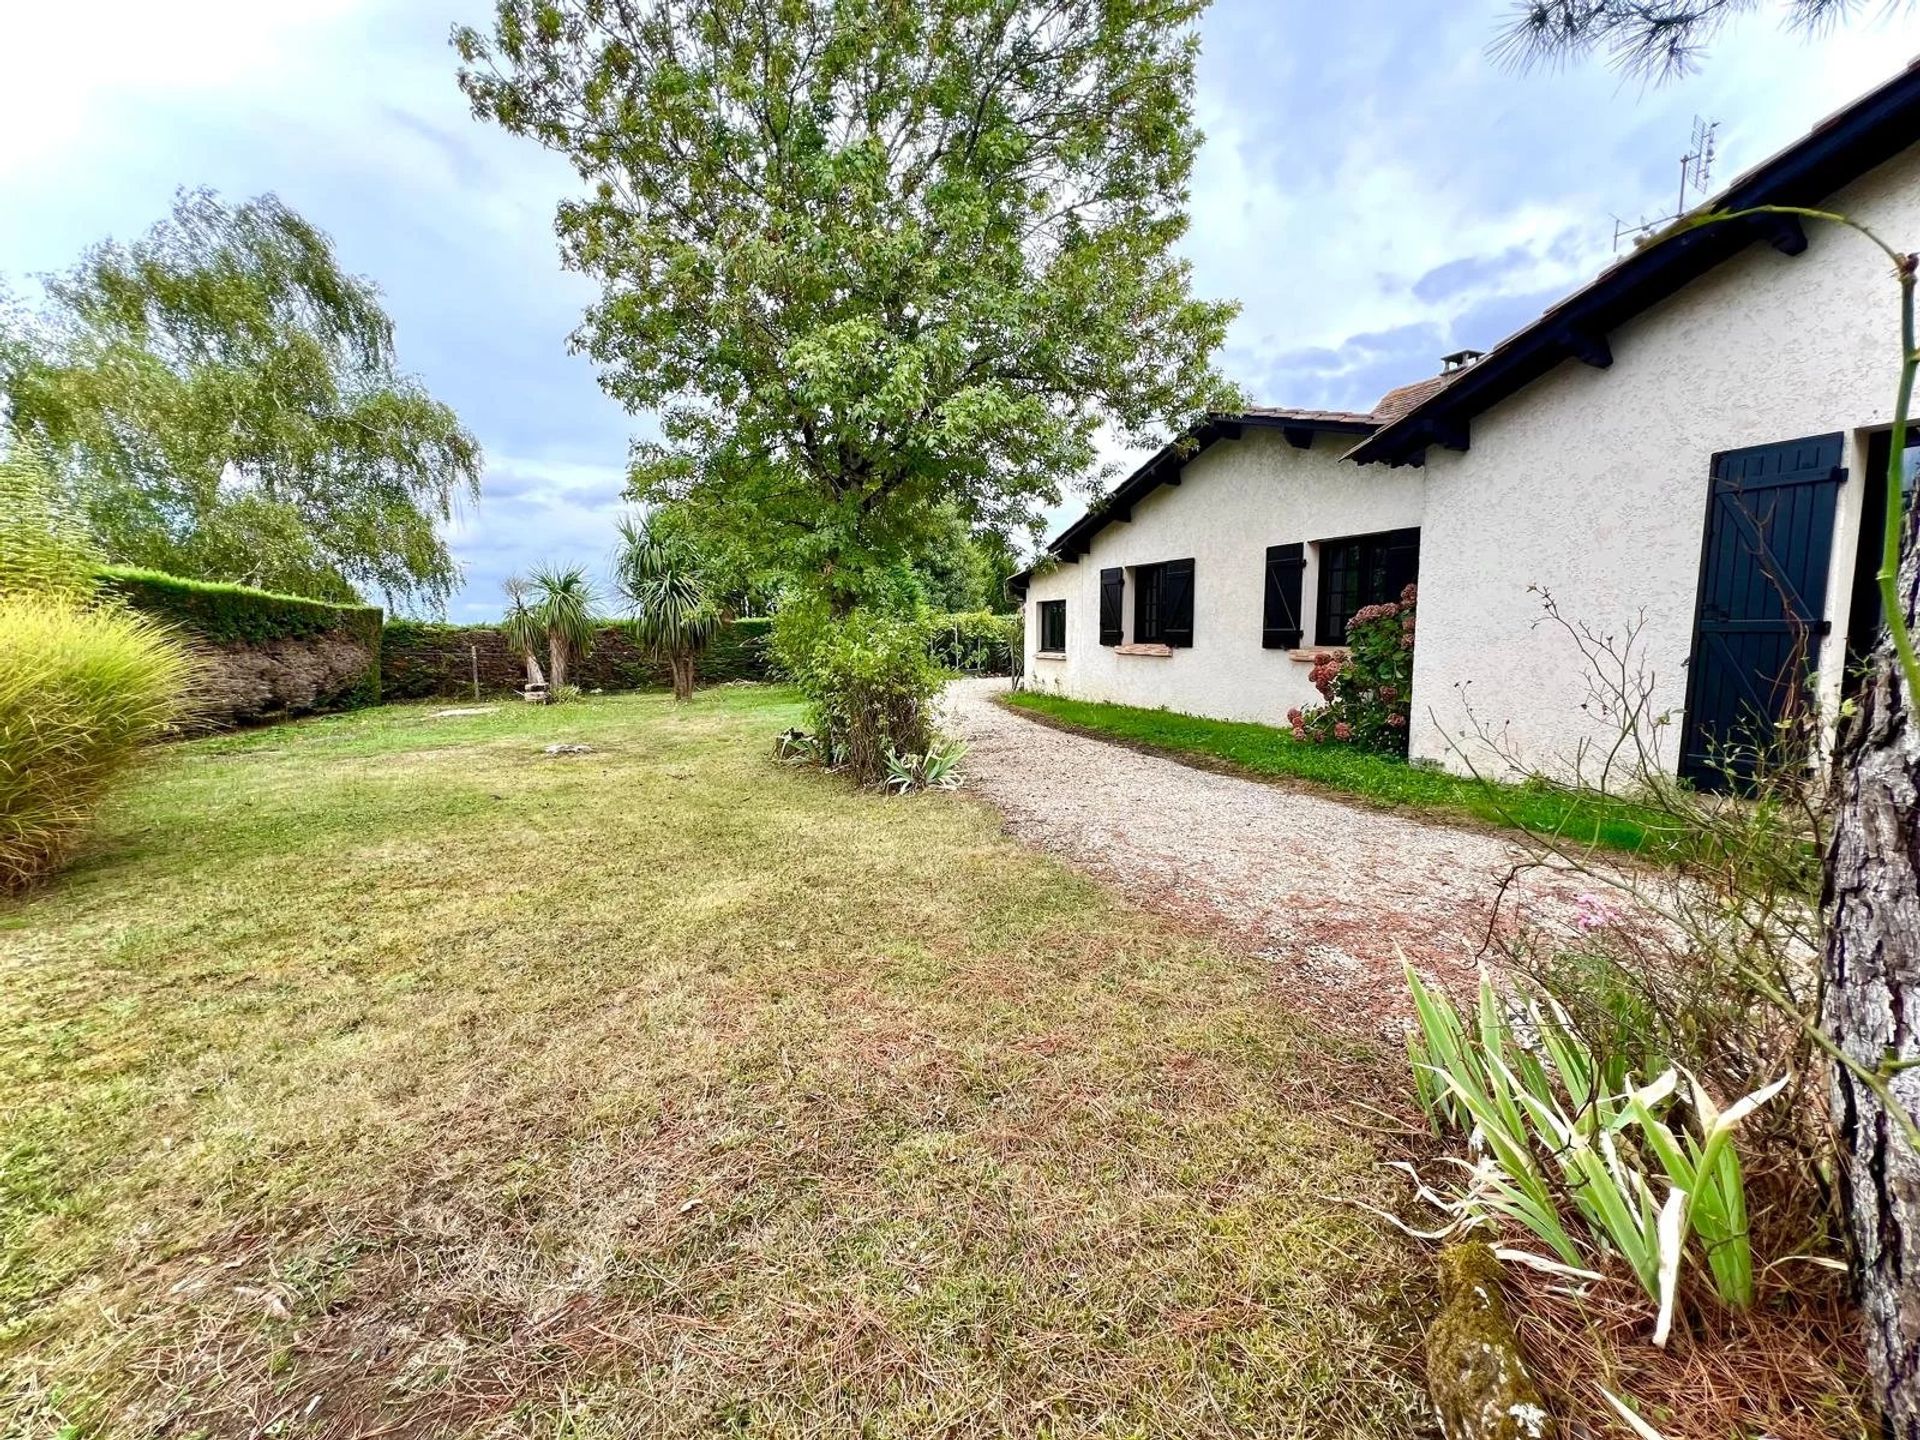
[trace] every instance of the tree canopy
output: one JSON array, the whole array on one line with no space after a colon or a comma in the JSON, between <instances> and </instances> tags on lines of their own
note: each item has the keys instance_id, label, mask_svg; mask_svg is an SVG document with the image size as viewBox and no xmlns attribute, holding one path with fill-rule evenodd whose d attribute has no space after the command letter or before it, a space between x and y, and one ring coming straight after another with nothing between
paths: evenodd
<instances>
[{"instance_id":1,"label":"tree canopy","mask_svg":"<svg viewBox=\"0 0 1920 1440\"><path fill-rule=\"evenodd\" d=\"M499 0L491 35L456 29L461 82L477 113L568 156L587 188L558 206L562 258L603 287L574 338L600 364L603 386L632 410L660 410L663 440L635 445L633 493L644 502L686 501L693 524L740 539L770 564L849 606L959 514L967 525L1007 532L1034 526L1068 480L1091 469L1100 427L1138 444L1181 430L1231 394L1210 363L1235 307L1192 298L1188 265L1176 255L1199 134L1191 119L1198 0Z\"/></svg>"},{"instance_id":2,"label":"tree canopy","mask_svg":"<svg viewBox=\"0 0 1920 1440\"><path fill-rule=\"evenodd\" d=\"M327 236L270 194L231 208L200 190L179 195L171 215L133 243L100 243L66 274L43 277L47 304L38 315L16 314L0 328L0 382L14 427L41 444L108 558L198 578L237 581L328 599L349 599L363 586L402 602L440 603L459 577L440 528L462 495L477 495L481 450L451 410L395 366L392 325L371 282L343 271Z\"/></svg>"}]
</instances>

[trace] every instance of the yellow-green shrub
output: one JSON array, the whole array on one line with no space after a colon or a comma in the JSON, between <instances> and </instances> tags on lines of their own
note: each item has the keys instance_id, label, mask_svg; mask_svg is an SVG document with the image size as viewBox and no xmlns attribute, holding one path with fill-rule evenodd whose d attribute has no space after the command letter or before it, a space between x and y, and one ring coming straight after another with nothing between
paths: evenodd
<instances>
[{"instance_id":1,"label":"yellow-green shrub","mask_svg":"<svg viewBox=\"0 0 1920 1440\"><path fill-rule=\"evenodd\" d=\"M0 598L0 890L20 889L55 869L73 851L105 789L136 757L141 747L179 714L189 677L190 658L157 623L116 606L89 607L52 595L16 594Z\"/></svg>"}]
</instances>

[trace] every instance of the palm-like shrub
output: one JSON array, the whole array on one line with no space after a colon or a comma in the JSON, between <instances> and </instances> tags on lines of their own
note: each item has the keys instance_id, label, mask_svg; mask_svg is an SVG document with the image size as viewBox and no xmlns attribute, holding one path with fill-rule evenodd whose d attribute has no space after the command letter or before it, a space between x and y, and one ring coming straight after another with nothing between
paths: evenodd
<instances>
[{"instance_id":1,"label":"palm-like shrub","mask_svg":"<svg viewBox=\"0 0 1920 1440\"><path fill-rule=\"evenodd\" d=\"M650 516L637 520L624 516L619 525L621 541L615 560L616 583L630 611L629 627L636 641L669 665L675 699L684 701L692 697L697 659L718 629L718 617L711 606L699 570L698 556L687 542L653 524Z\"/></svg>"},{"instance_id":2,"label":"palm-like shrub","mask_svg":"<svg viewBox=\"0 0 1920 1440\"><path fill-rule=\"evenodd\" d=\"M514 575L504 582L507 604L502 624L502 631L511 649L524 660L528 687L545 686L546 679L539 662L538 651L544 637L544 627L534 605L530 600L530 588L524 579Z\"/></svg>"},{"instance_id":3,"label":"palm-like shrub","mask_svg":"<svg viewBox=\"0 0 1920 1440\"><path fill-rule=\"evenodd\" d=\"M593 613L596 597L583 567L548 567L535 570L531 578L535 616L547 639L552 687L556 692L567 685L570 659L591 653L596 631Z\"/></svg>"}]
</instances>

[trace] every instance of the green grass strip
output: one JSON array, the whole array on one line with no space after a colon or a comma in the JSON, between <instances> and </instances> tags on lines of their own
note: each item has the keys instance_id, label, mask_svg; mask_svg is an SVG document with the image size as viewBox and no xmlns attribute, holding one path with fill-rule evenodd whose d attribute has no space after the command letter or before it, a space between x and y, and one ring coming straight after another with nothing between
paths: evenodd
<instances>
[{"instance_id":1,"label":"green grass strip","mask_svg":"<svg viewBox=\"0 0 1920 1440\"><path fill-rule=\"evenodd\" d=\"M1557 839L1569 845L1598 847L1661 859L1678 853L1678 842L1673 818L1629 802L1564 788L1541 780L1507 784L1409 765L1405 761L1338 746L1298 742L1284 730L1262 724L1216 720L1176 712L1085 701L1034 692L1016 692L1007 697L1012 707L1080 730L1177 755L1204 757L1259 777L1285 777L1383 806L1408 808L1440 820L1476 822Z\"/></svg>"}]
</instances>

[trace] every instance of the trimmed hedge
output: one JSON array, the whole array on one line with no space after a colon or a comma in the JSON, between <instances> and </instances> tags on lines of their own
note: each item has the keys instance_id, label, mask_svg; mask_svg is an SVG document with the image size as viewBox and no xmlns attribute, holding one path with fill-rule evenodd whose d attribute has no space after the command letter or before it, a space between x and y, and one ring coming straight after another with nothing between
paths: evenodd
<instances>
[{"instance_id":1,"label":"trimmed hedge","mask_svg":"<svg viewBox=\"0 0 1920 1440\"><path fill-rule=\"evenodd\" d=\"M270 592L230 583L198 581L131 567L108 566L97 573L103 591L125 600L132 608L177 626L195 638L209 644L257 644L276 639L300 638L347 629L378 644L383 615L380 607L344 605Z\"/></svg>"},{"instance_id":2,"label":"trimmed hedge","mask_svg":"<svg viewBox=\"0 0 1920 1440\"><path fill-rule=\"evenodd\" d=\"M399 619L387 623L382 649L382 690L388 699L399 700L471 695L475 668L483 694L518 690L524 679L524 664L513 652L496 625L457 625ZM601 626L592 653L571 660L568 680L587 690L627 690L663 687L669 683L668 666L647 654L623 625L610 622ZM755 617L725 623L695 666L698 683L703 685L742 680L763 681L773 677L765 643L771 620Z\"/></svg>"},{"instance_id":3,"label":"trimmed hedge","mask_svg":"<svg viewBox=\"0 0 1920 1440\"><path fill-rule=\"evenodd\" d=\"M121 599L132 609L166 625L204 655L199 699L205 725L252 724L302 713L356 708L381 702L382 608L337 604L226 583L199 581L132 567L108 566L97 572L101 593ZM364 652L364 669L349 648Z\"/></svg>"}]
</instances>

